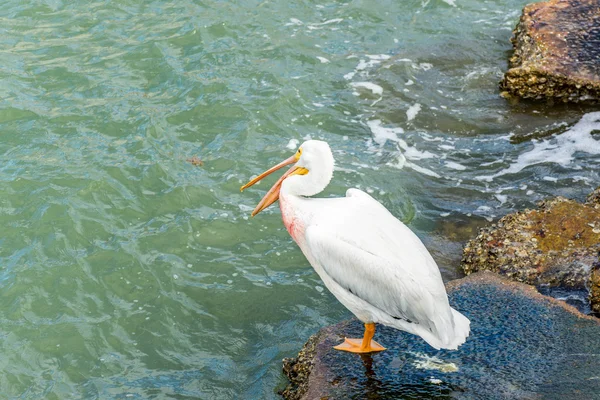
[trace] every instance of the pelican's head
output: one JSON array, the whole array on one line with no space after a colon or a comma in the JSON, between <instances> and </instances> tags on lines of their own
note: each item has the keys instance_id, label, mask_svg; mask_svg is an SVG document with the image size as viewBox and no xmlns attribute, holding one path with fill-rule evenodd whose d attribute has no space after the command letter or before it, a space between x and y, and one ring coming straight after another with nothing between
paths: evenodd
<instances>
[{"instance_id":1,"label":"pelican's head","mask_svg":"<svg viewBox=\"0 0 600 400\"><path fill-rule=\"evenodd\" d=\"M252 213L252 217L278 200L281 191L287 194L302 196L312 196L322 191L329 183L333 174L334 160L329 146L326 142L317 140L308 140L302 144L294 155L266 171L250 181L245 185L241 187L242 191L258 182L268 175L290 164L294 164L273 186L262 199Z\"/></svg>"}]
</instances>

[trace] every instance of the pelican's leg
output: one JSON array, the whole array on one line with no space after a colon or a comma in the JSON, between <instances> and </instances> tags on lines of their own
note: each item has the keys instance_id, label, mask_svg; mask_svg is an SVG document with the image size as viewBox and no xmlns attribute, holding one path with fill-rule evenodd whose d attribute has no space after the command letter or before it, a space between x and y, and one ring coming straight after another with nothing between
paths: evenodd
<instances>
[{"instance_id":1,"label":"pelican's leg","mask_svg":"<svg viewBox=\"0 0 600 400\"><path fill-rule=\"evenodd\" d=\"M382 351L387 349L372 339L375 333L375 323L365 323L365 330L364 335L362 339L355 339L345 338L345 341L339 345L334 347L335 349L345 351L356 353L366 353Z\"/></svg>"}]
</instances>

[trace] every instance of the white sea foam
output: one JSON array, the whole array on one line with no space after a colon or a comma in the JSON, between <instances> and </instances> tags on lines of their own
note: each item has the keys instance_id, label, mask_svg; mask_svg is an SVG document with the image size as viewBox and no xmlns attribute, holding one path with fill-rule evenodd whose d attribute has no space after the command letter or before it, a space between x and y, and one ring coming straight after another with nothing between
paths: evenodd
<instances>
[{"instance_id":1,"label":"white sea foam","mask_svg":"<svg viewBox=\"0 0 600 400\"><path fill-rule=\"evenodd\" d=\"M381 96L383 92L383 88L380 86L370 82L355 82L351 83L351 86L355 88L364 88L370 90L373 94Z\"/></svg>"},{"instance_id":2,"label":"white sea foam","mask_svg":"<svg viewBox=\"0 0 600 400\"><path fill-rule=\"evenodd\" d=\"M583 176L573 176L572 178L574 182L577 182L582 181L589 185L590 185L594 182L593 181L591 178Z\"/></svg>"},{"instance_id":3,"label":"white sea foam","mask_svg":"<svg viewBox=\"0 0 600 400\"><path fill-rule=\"evenodd\" d=\"M490 162L482 163L481 162L480 166L490 166L496 164L501 163L505 160L501 159L498 159L500 160L495 160Z\"/></svg>"},{"instance_id":4,"label":"white sea foam","mask_svg":"<svg viewBox=\"0 0 600 400\"><path fill-rule=\"evenodd\" d=\"M388 141L395 142L401 151L397 156L395 162L389 162L387 165L400 169L408 167L422 174L433 177L440 178L440 175L429 169L416 164L411 161L435 158L434 154L428 151L422 151L413 146L410 146L402 139L397 135L405 133L401 127L389 128L383 126L380 119L367 121L367 123L373 135L373 139L379 146L383 146ZM372 150L376 150L374 147Z\"/></svg>"},{"instance_id":5,"label":"white sea foam","mask_svg":"<svg viewBox=\"0 0 600 400\"><path fill-rule=\"evenodd\" d=\"M286 146L286 147L291 150L295 150L298 146L299 144L299 140L293 138L292 140L291 138Z\"/></svg>"},{"instance_id":6,"label":"white sea foam","mask_svg":"<svg viewBox=\"0 0 600 400\"><path fill-rule=\"evenodd\" d=\"M310 25L317 26L321 26L330 24L334 23L338 23L343 21L343 18L334 18L336 19L332 19L319 23L313 23Z\"/></svg>"},{"instance_id":7,"label":"white sea foam","mask_svg":"<svg viewBox=\"0 0 600 400\"><path fill-rule=\"evenodd\" d=\"M416 147L412 146L408 146L406 142L402 139L398 139L398 143L400 148L404 149L404 154L407 159L414 160L431 159L436 157L436 155L428 151L419 151Z\"/></svg>"},{"instance_id":8,"label":"white sea foam","mask_svg":"<svg viewBox=\"0 0 600 400\"><path fill-rule=\"evenodd\" d=\"M578 123L562 134L551 137L551 138L533 142L533 149L520 155L515 162L507 168L500 171L495 174L486 176L478 176L477 179L487 181L491 181L495 178L504 175L517 173L530 166L545 163L555 163L565 167L577 167L573 165L575 153L580 152L596 155L600 155L600 141L596 140L591 134L594 131L600 131L600 112L593 112L584 115Z\"/></svg>"},{"instance_id":9,"label":"white sea foam","mask_svg":"<svg viewBox=\"0 0 600 400\"><path fill-rule=\"evenodd\" d=\"M399 139L397 135L404 133L403 129L399 127L393 128L387 128L382 126L382 121L377 119L375 120L367 121L367 124L373 134L373 138L376 143L380 145L384 145L387 140L397 142Z\"/></svg>"},{"instance_id":10,"label":"white sea foam","mask_svg":"<svg viewBox=\"0 0 600 400\"><path fill-rule=\"evenodd\" d=\"M386 60L391 58L391 56L384 54L380 54L376 55L367 55L368 58L372 60L380 60L378 61Z\"/></svg>"},{"instance_id":11,"label":"white sea foam","mask_svg":"<svg viewBox=\"0 0 600 400\"><path fill-rule=\"evenodd\" d=\"M311 23L307 25L308 29L310 30L314 30L323 29L324 26L327 25L338 23L342 22L344 20L341 18L335 18L337 19L332 19L319 23Z\"/></svg>"},{"instance_id":12,"label":"white sea foam","mask_svg":"<svg viewBox=\"0 0 600 400\"><path fill-rule=\"evenodd\" d=\"M322 63L328 63L330 62L327 58L318 56L316 58Z\"/></svg>"},{"instance_id":13,"label":"white sea foam","mask_svg":"<svg viewBox=\"0 0 600 400\"><path fill-rule=\"evenodd\" d=\"M285 24L285 26L296 26L303 25L303 22L301 20L294 18L290 18L290 22Z\"/></svg>"},{"instance_id":14,"label":"white sea foam","mask_svg":"<svg viewBox=\"0 0 600 400\"><path fill-rule=\"evenodd\" d=\"M240 210L240 211L245 212L252 211L253 209L254 208L240 203L238 206Z\"/></svg>"},{"instance_id":15,"label":"white sea foam","mask_svg":"<svg viewBox=\"0 0 600 400\"><path fill-rule=\"evenodd\" d=\"M495 194L495 198L502 204L506 203L508 196L507 195Z\"/></svg>"},{"instance_id":16,"label":"white sea foam","mask_svg":"<svg viewBox=\"0 0 600 400\"><path fill-rule=\"evenodd\" d=\"M425 71L431 70L430 69L434 66L430 63L418 63L420 64L413 63L412 66L415 69L419 69Z\"/></svg>"},{"instance_id":17,"label":"white sea foam","mask_svg":"<svg viewBox=\"0 0 600 400\"><path fill-rule=\"evenodd\" d=\"M421 109L421 105L418 103L414 103L416 104L411 105L406 112L407 117L407 121L409 121L413 120L420 111Z\"/></svg>"},{"instance_id":18,"label":"white sea foam","mask_svg":"<svg viewBox=\"0 0 600 400\"><path fill-rule=\"evenodd\" d=\"M385 54L381 54L379 55L367 55L365 56L369 59L368 60L362 59L360 59L358 64L355 69L355 71L361 71L379 64L383 61L389 59L390 57L391 56Z\"/></svg>"},{"instance_id":19,"label":"white sea foam","mask_svg":"<svg viewBox=\"0 0 600 400\"><path fill-rule=\"evenodd\" d=\"M407 161L405 164L408 167L424 175L425 175L437 178L441 178L441 176L435 172L431 170L424 167L419 166L413 163Z\"/></svg>"},{"instance_id":20,"label":"white sea foam","mask_svg":"<svg viewBox=\"0 0 600 400\"><path fill-rule=\"evenodd\" d=\"M413 365L418 369L439 370L443 372L457 372L459 369L455 363L447 362L435 356L430 356L426 354L418 352L408 352L418 358L413 361Z\"/></svg>"},{"instance_id":21,"label":"white sea foam","mask_svg":"<svg viewBox=\"0 0 600 400\"><path fill-rule=\"evenodd\" d=\"M467 167L461 164L454 162L450 161L446 161L445 164L447 168L455 170L462 171L467 169Z\"/></svg>"}]
</instances>

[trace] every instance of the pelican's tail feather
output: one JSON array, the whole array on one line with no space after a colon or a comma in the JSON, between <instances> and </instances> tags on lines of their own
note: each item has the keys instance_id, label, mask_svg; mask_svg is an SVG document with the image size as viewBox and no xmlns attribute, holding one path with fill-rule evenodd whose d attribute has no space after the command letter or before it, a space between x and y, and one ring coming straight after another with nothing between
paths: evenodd
<instances>
[{"instance_id":1,"label":"pelican's tail feather","mask_svg":"<svg viewBox=\"0 0 600 400\"><path fill-rule=\"evenodd\" d=\"M470 332L470 320L459 312L452 308L451 309L453 319L454 331L454 335L452 335L450 339L443 347L447 349L456 349L465 342Z\"/></svg>"}]
</instances>

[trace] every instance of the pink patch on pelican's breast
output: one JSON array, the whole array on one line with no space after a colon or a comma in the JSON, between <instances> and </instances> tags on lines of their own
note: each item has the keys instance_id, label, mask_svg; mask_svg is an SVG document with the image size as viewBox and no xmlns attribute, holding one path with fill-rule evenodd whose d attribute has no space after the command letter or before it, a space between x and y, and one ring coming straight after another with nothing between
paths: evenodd
<instances>
[{"instance_id":1,"label":"pink patch on pelican's breast","mask_svg":"<svg viewBox=\"0 0 600 400\"><path fill-rule=\"evenodd\" d=\"M296 217L296 216L290 206L283 201L280 201L280 207L282 214L283 223L291 237L298 243L298 238L303 238L304 232L304 225L300 219Z\"/></svg>"}]
</instances>

